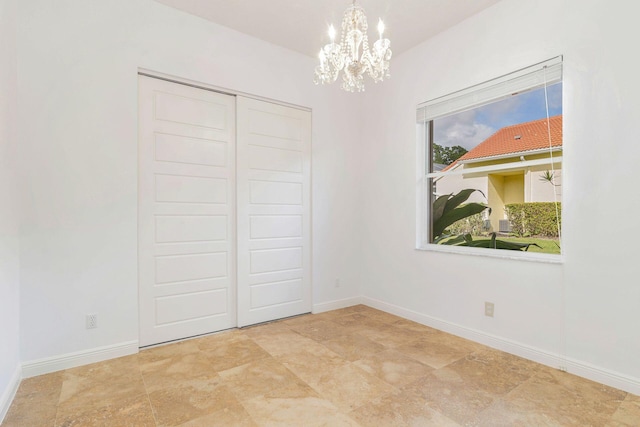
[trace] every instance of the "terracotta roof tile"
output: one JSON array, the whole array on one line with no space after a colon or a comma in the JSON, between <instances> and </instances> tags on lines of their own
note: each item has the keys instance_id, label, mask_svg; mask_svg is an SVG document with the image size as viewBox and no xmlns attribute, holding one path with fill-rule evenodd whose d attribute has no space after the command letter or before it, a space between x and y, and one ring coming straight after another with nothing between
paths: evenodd
<instances>
[{"instance_id":1,"label":"terracotta roof tile","mask_svg":"<svg viewBox=\"0 0 640 427\"><path fill-rule=\"evenodd\" d=\"M470 151L458 159L460 161L483 158L543 149L549 147L548 131L547 126L547 118L532 121L502 128ZM549 118L551 138L551 147L562 147L562 114Z\"/></svg>"}]
</instances>

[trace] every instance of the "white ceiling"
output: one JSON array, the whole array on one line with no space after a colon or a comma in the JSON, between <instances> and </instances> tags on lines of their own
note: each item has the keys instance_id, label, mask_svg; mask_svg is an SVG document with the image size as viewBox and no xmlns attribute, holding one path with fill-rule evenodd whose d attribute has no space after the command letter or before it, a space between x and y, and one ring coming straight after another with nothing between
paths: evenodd
<instances>
[{"instance_id":1,"label":"white ceiling","mask_svg":"<svg viewBox=\"0 0 640 427\"><path fill-rule=\"evenodd\" d=\"M327 29L331 22L339 30L344 10L351 4L351 0L155 0L161 3L198 16L269 42L315 57L322 46L328 42ZM391 49L396 55L498 2L498 0L359 0L356 2L365 9L369 24L369 37L373 38L377 37L376 26L379 16L385 23L387 36L391 41Z\"/></svg>"}]
</instances>

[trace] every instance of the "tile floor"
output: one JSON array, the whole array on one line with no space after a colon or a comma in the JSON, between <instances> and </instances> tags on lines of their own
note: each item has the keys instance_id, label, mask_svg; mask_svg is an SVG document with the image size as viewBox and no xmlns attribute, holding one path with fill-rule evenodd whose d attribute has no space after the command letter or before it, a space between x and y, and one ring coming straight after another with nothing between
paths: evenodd
<instances>
[{"instance_id":1,"label":"tile floor","mask_svg":"<svg viewBox=\"0 0 640 427\"><path fill-rule=\"evenodd\" d=\"M46 427L99 426L396 426L640 426L640 397L540 365L365 306L360 305L317 315L306 315L244 329L229 331L144 350L138 354L24 380L2 426Z\"/></svg>"}]
</instances>

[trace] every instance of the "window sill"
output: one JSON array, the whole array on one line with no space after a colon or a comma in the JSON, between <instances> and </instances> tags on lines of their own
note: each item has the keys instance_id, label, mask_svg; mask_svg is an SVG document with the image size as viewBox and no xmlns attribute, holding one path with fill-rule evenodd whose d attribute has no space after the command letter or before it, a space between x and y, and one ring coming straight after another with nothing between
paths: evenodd
<instances>
[{"instance_id":1,"label":"window sill","mask_svg":"<svg viewBox=\"0 0 640 427\"><path fill-rule=\"evenodd\" d=\"M520 251L480 248L451 246L432 244L426 244L415 249L417 250L424 251L459 254L464 255L480 256L493 258L508 259L552 264L564 264L564 255L539 253Z\"/></svg>"}]
</instances>

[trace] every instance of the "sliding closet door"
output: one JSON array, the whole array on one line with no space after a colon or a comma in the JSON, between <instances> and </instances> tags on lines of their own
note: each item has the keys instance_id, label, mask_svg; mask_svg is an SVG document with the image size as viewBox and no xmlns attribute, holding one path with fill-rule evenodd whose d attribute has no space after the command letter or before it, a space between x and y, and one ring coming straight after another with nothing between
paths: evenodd
<instances>
[{"instance_id":1,"label":"sliding closet door","mask_svg":"<svg viewBox=\"0 0 640 427\"><path fill-rule=\"evenodd\" d=\"M143 346L225 329L236 326L235 273L235 97L147 77L139 76L139 273L140 345Z\"/></svg>"},{"instance_id":2,"label":"sliding closet door","mask_svg":"<svg viewBox=\"0 0 640 427\"><path fill-rule=\"evenodd\" d=\"M310 169L311 112L242 97L237 97L237 183L238 237L238 326L244 326L303 313L311 312Z\"/></svg>"}]
</instances>

